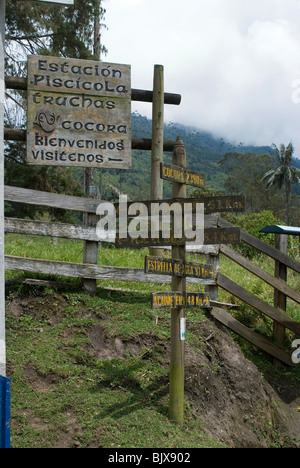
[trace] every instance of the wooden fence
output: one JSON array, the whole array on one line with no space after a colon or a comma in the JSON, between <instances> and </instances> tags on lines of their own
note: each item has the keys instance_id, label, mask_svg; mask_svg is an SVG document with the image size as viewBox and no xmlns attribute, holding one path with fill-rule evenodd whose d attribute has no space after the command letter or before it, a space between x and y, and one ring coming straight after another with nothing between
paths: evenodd
<instances>
[{"instance_id":1,"label":"wooden fence","mask_svg":"<svg viewBox=\"0 0 300 468\"><path fill-rule=\"evenodd\" d=\"M216 279L209 279L187 278L188 284L201 284L213 294L211 303L213 307L211 312L214 318L236 333L282 362L288 365L292 365L291 357L282 347L254 332L239 322L226 309L231 307L218 302L217 293L218 286L268 317L285 328L300 336L300 323L293 320L283 311L265 302L255 295L222 274L218 272ZM146 274L143 269L116 267L85 263L74 263L7 256L5 258L5 270L16 270L34 273L98 280L157 283L171 283L171 278L164 275L156 275ZM95 214L98 204L104 202L100 200L62 195L14 187L5 186L5 201L15 202L59 208L78 212ZM95 228L67 224L5 218L5 232L12 233L47 236L96 242L98 241ZM202 249L197 248L195 252L207 255L209 263L213 263L218 267L220 254L227 257L271 286L282 294L300 304L300 293L288 286L286 282L269 274L228 246L203 246ZM285 255L278 250L245 232L241 230L241 240L300 274L300 263ZM232 225L218 216L206 216L206 224L222 227L231 227Z\"/></svg>"},{"instance_id":2,"label":"wooden fence","mask_svg":"<svg viewBox=\"0 0 300 468\"><path fill-rule=\"evenodd\" d=\"M98 279L135 282L166 283L171 282L171 278L167 278L163 275L151 275L145 274L143 270L136 268L127 268L106 266L102 266L94 264L81 264L23 258L11 256L5 256L5 265L7 270L15 270L71 277L77 277L97 280ZM95 214L99 203L105 203L104 201L87 198L76 197L15 187L5 186L5 191L4 196L6 201L16 202L57 208L79 212ZM5 232L32 235L37 235L79 240L86 241L98 242L95 227L77 226L68 224L36 221L5 218ZM209 253L217 251L215 247L207 247L202 251ZM214 280L201 280L203 285L211 285L215 284ZM199 280L195 278L189 278L190 284L199 284Z\"/></svg>"},{"instance_id":3,"label":"wooden fence","mask_svg":"<svg viewBox=\"0 0 300 468\"><path fill-rule=\"evenodd\" d=\"M292 320L278 305L272 306L262 300L219 272L215 280L202 280L195 278L187 278L188 284L204 284L206 289L210 294L212 306L220 306L212 308L212 314L217 320L236 333L281 361L288 365L292 364L290 355L284 351L283 342L279 346L257 334L240 323L225 310L232 306L218 303L218 288L222 288L271 319L285 331L286 327L300 337L300 324ZM86 281L99 279L106 280L157 283L171 283L171 279L165 276L146 274L143 270L135 268L124 268L98 265L95 259L85 263L72 263L23 258L12 256L5 256L5 269L10 270L16 270L53 275L84 278ZM102 201L91 198L75 197L5 186L5 201L16 202L58 208L84 213L88 215L95 215L97 207ZM98 246L98 240L94 227L82 226L75 226L67 224L22 220L7 218L5 222L5 231L11 233L57 237L80 240ZM288 297L300 304L300 294L288 286L286 282L267 273L229 247L223 246L205 246L197 252L207 255L207 261L218 270L220 254L229 258L271 286L284 298ZM300 264L278 250L274 248L245 232L241 231L241 241L251 246L269 256L285 268L289 268L300 273ZM27 80L23 78L5 77L6 89L27 90ZM4 136L6 140L26 141L26 130L4 128ZM132 100L138 101L153 102L153 91L132 89ZM152 150L152 139L138 139L132 138L132 149ZM213 217L206 216L206 226L231 227L230 223L218 217ZM181 97L176 94L164 93L164 104L179 105ZM163 141L163 150L172 152L176 141ZM94 250L97 259L97 246Z\"/></svg>"},{"instance_id":4,"label":"wooden fence","mask_svg":"<svg viewBox=\"0 0 300 468\"><path fill-rule=\"evenodd\" d=\"M300 336L300 323L293 320L287 316L286 311L271 305L258 297L254 294L220 273L217 276L217 286L225 290L240 300L273 320L274 324L279 324L284 330L288 329L298 336ZM270 354L280 361L292 366L291 355L284 350L284 343L277 343L269 340L247 328L234 318L223 310L218 309L212 311L213 316L219 321L251 343ZM220 248L220 254L225 256L259 278L264 282L274 288L274 293L277 292L291 299L300 305L300 293L289 286L286 282L268 273L229 247L222 245ZM275 261L300 274L300 263L294 260L280 251L248 233L241 230L241 241L252 247L271 258ZM221 218L219 221L221 227L228 227L233 226L227 221Z\"/></svg>"}]
</instances>

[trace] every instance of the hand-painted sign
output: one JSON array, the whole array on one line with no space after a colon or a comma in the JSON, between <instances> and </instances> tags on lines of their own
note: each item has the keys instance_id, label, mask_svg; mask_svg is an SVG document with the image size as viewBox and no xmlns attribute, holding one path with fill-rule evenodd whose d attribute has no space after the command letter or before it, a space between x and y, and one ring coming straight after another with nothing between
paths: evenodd
<instances>
[{"instance_id":1,"label":"hand-painted sign","mask_svg":"<svg viewBox=\"0 0 300 468\"><path fill-rule=\"evenodd\" d=\"M205 188L205 177L203 174L193 171L181 168L181 167L161 163L161 178L165 180L182 183L188 185L195 186L201 188Z\"/></svg>"},{"instance_id":2,"label":"hand-painted sign","mask_svg":"<svg viewBox=\"0 0 300 468\"><path fill-rule=\"evenodd\" d=\"M144 212L146 207L149 217L154 211L156 212L163 211L167 205L170 207L175 204L180 204L182 211L186 205L189 204L191 211L195 212L197 207L204 203L204 214L208 214L220 212L241 212L245 211L245 196L217 196L207 197L205 196L197 198L178 198L158 200L152 200L138 201L130 203L127 207L129 211L130 205L134 205L136 211L140 211ZM117 216L119 213L119 203L115 203L115 207ZM139 204L141 206L141 210L137 209Z\"/></svg>"},{"instance_id":3,"label":"hand-painted sign","mask_svg":"<svg viewBox=\"0 0 300 468\"><path fill-rule=\"evenodd\" d=\"M116 237L115 248L126 248L126 247L135 249L136 248L150 247L167 246L174 246L183 245L190 241L184 237L180 238L176 238L171 235L170 237L164 238L161 236L158 238L153 238L149 237L145 238L141 237L136 238L126 237L128 238ZM227 244L235 244L240 242L240 228L208 228L204 230L204 245Z\"/></svg>"},{"instance_id":4,"label":"hand-painted sign","mask_svg":"<svg viewBox=\"0 0 300 468\"><path fill-rule=\"evenodd\" d=\"M233 227L235 228L208 228L204 229L204 245L225 244L233 244L240 243L240 228Z\"/></svg>"},{"instance_id":5,"label":"hand-painted sign","mask_svg":"<svg viewBox=\"0 0 300 468\"><path fill-rule=\"evenodd\" d=\"M213 266L208 264L201 264L190 262L184 262L180 260L175 259L154 257L150 256L145 256L145 273L176 276L183 277L189 277L203 279L214 279L216 273Z\"/></svg>"},{"instance_id":6,"label":"hand-painted sign","mask_svg":"<svg viewBox=\"0 0 300 468\"><path fill-rule=\"evenodd\" d=\"M245 211L245 196L228 196L201 197L198 198L198 203L204 203L205 209L205 214L220 212L241 212Z\"/></svg>"},{"instance_id":7,"label":"hand-painted sign","mask_svg":"<svg viewBox=\"0 0 300 468\"><path fill-rule=\"evenodd\" d=\"M151 306L153 309L168 308L210 308L210 299L209 294L205 293L191 293L169 292L156 292L151 294Z\"/></svg>"},{"instance_id":8,"label":"hand-painted sign","mask_svg":"<svg viewBox=\"0 0 300 468\"><path fill-rule=\"evenodd\" d=\"M126 169L131 169L131 67L127 65L43 56L30 56L28 60L28 111L27 134L27 164Z\"/></svg>"}]
</instances>

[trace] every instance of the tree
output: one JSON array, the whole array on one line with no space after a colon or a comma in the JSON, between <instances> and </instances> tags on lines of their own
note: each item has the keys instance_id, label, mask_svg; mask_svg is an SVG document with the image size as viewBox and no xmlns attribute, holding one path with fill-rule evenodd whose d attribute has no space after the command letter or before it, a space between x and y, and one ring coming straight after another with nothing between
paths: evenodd
<instances>
[{"instance_id":1,"label":"tree","mask_svg":"<svg viewBox=\"0 0 300 468\"><path fill-rule=\"evenodd\" d=\"M67 7L56 4L54 5L44 2L34 2L31 0L7 0L6 27L6 36L7 46L11 42L17 43L26 53L43 53L83 59L90 59L94 58L94 25L96 16L100 16L100 24L104 17L105 9L103 9L99 0L75 0L75 5ZM106 52L105 46L101 45L102 53Z\"/></svg>"},{"instance_id":2,"label":"tree","mask_svg":"<svg viewBox=\"0 0 300 468\"><path fill-rule=\"evenodd\" d=\"M284 184L285 186L286 217L287 226L290 224L290 213L291 207L290 203L291 195L291 183L293 182L300 185L300 170L293 166L291 166L294 148L291 142L287 147L283 144L281 144L279 149L274 143L272 146L275 150L279 165L279 167L271 169L264 174L262 181L265 182L268 188L275 187L281 190Z\"/></svg>"},{"instance_id":3,"label":"tree","mask_svg":"<svg viewBox=\"0 0 300 468\"><path fill-rule=\"evenodd\" d=\"M271 210L279 216L280 199L275 192L275 189L271 191L265 187L261 180L264 173L273 167L274 157L269 154L264 154L227 152L219 162L219 165L226 175L226 179L224 183L225 192L231 195L246 195L246 200L247 212L254 213L260 212L266 210Z\"/></svg>"},{"instance_id":4,"label":"tree","mask_svg":"<svg viewBox=\"0 0 300 468\"><path fill-rule=\"evenodd\" d=\"M86 59L99 60L99 53L106 53L106 49L100 42L101 27L105 12L101 0L75 0L75 5L67 7L44 2L35 2L31 0L7 0L6 23L6 74L20 77L26 75L27 54L33 54L50 55ZM76 195L83 194L78 183L72 178L73 172L68 168L26 166L25 147L22 143L8 142L6 147L5 160L5 182L8 184L42 190ZM26 99L24 93L10 91L6 95L6 112L5 127L26 127L25 119ZM31 216L31 212L26 215ZM53 216L57 215L56 211Z\"/></svg>"}]
</instances>

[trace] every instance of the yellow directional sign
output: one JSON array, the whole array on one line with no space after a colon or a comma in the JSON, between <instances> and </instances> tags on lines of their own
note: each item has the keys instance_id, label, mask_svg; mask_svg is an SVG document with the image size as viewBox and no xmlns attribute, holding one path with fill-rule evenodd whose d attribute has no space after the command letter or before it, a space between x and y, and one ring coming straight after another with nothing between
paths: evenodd
<instances>
[{"instance_id":1,"label":"yellow directional sign","mask_svg":"<svg viewBox=\"0 0 300 468\"><path fill-rule=\"evenodd\" d=\"M170 165L161 163L161 178L165 180L182 183L184 184L193 186L201 188L205 188L205 176L198 172L182 168L174 165Z\"/></svg>"},{"instance_id":2,"label":"yellow directional sign","mask_svg":"<svg viewBox=\"0 0 300 468\"><path fill-rule=\"evenodd\" d=\"M213 266L208 264L201 264L190 262L184 262L178 259L162 258L150 256L145 256L145 273L176 276L197 278L204 279L214 279L216 273Z\"/></svg>"},{"instance_id":3,"label":"yellow directional sign","mask_svg":"<svg viewBox=\"0 0 300 468\"><path fill-rule=\"evenodd\" d=\"M152 299L151 306L153 309L166 308L210 308L210 299L209 294L205 293L191 293L169 292L156 292L152 294Z\"/></svg>"},{"instance_id":4,"label":"yellow directional sign","mask_svg":"<svg viewBox=\"0 0 300 468\"><path fill-rule=\"evenodd\" d=\"M131 237L125 238L117 236L115 243L116 248L131 248L133 249L146 247L167 246L174 246L183 245L187 242L192 242L184 236L180 238L175 238L174 235L170 235L170 237L164 238L160 234L159 238L144 237L132 238ZM235 244L240 242L240 228L234 228L204 228L204 245L229 244Z\"/></svg>"}]
</instances>

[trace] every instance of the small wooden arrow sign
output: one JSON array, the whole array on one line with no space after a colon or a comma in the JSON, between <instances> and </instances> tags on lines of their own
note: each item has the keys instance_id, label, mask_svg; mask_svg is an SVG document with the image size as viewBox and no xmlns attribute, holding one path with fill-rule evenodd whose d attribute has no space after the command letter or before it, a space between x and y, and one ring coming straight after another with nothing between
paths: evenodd
<instances>
[{"instance_id":1,"label":"small wooden arrow sign","mask_svg":"<svg viewBox=\"0 0 300 468\"><path fill-rule=\"evenodd\" d=\"M174 308L172 309L181 308L201 308L201 309L210 307L210 301L209 294L205 293L192 293L170 292L156 292L151 294L151 306L153 309L168 308Z\"/></svg>"},{"instance_id":2,"label":"small wooden arrow sign","mask_svg":"<svg viewBox=\"0 0 300 468\"><path fill-rule=\"evenodd\" d=\"M136 238L126 237L128 238L117 237L115 243L116 248L131 248L133 249L146 247L167 246L173 246L184 245L186 242L192 244L191 240L187 239L185 236L181 238L170 237L164 238L161 236L158 238L153 238L149 237L145 238L140 237ZM240 242L240 228L204 228L204 245L227 244L235 244Z\"/></svg>"},{"instance_id":3,"label":"small wooden arrow sign","mask_svg":"<svg viewBox=\"0 0 300 468\"><path fill-rule=\"evenodd\" d=\"M214 279L216 275L215 271L213 266L208 264L201 264L190 262L184 262L177 259L164 258L149 256L145 256L145 273L164 275L198 278L201 279Z\"/></svg>"},{"instance_id":4,"label":"small wooden arrow sign","mask_svg":"<svg viewBox=\"0 0 300 468\"><path fill-rule=\"evenodd\" d=\"M205 175L198 172L182 168L178 166L161 163L161 178L168 181L177 182L201 188L205 188Z\"/></svg>"}]
</instances>

